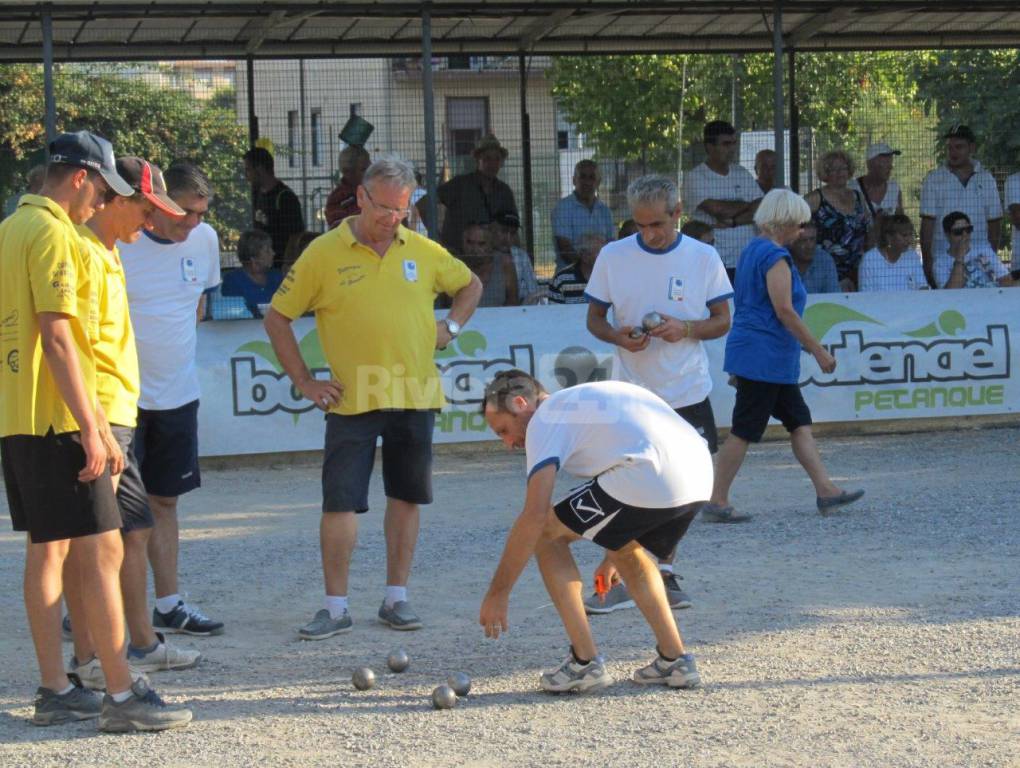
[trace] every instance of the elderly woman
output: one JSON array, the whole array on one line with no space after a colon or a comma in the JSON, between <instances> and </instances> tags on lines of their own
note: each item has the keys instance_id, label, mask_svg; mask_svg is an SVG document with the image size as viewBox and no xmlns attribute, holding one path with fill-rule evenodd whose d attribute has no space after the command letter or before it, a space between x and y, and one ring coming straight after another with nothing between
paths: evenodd
<instances>
[{"instance_id":1,"label":"elderly woman","mask_svg":"<svg viewBox=\"0 0 1020 768\"><path fill-rule=\"evenodd\" d=\"M929 287L924 275L920 253L916 249L916 234L911 220L903 214L883 214L879 227L878 246L868 251L863 257L859 270L859 290L863 292L921 290Z\"/></svg>"},{"instance_id":2,"label":"elderly woman","mask_svg":"<svg viewBox=\"0 0 1020 768\"><path fill-rule=\"evenodd\" d=\"M844 492L832 482L822 462L811 429L811 415L799 388L801 348L810 352L823 372L833 372L837 363L801 320L807 294L787 246L798 238L801 227L810 220L810 209L803 199L787 189L774 189L764 196L753 219L761 235L749 243L741 254L735 282L735 313L725 352L724 369L734 377L737 391L730 434L719 453L711 502L703 508L702 516L709 522L745 522L751 515L737 513L729 502L729 490L746 454L749 443L761 441L770 416L780 421L789 433L794 454L815 485L817 510L824 514L859 499L865 491Z\"/></svg>"},{"instance_id":3,"label":"elderly woman","mask_svg":"<svg viewBox=\"0 0 1020 768\"><path fill-rule=\"evenodd\" d=\"M1008 269L985 241L975 246L972 242L973 226L968 216L961 211L954 211L944 217L942 224L949 245L946 253L936 257L934 268L937 285L948 289L994 287L1011 287L1016 285Z\"/></svg>"},{"instance_id":4,"label":"elderly woman","mask_svg":"<svg viewBox=\"0 0 1020 768\"><path fill-rule=\"evenodd\" d=\"M839 150L827 152L819 161L819 178L823 183L821 187L805 196L818 232L818 243L834 260L842 288L846 291L856 291L858 265L870 243L870 230L871 218L861 193L847 185L854 173L854 163L847 153Z\"/></svg>"}]
</instances>

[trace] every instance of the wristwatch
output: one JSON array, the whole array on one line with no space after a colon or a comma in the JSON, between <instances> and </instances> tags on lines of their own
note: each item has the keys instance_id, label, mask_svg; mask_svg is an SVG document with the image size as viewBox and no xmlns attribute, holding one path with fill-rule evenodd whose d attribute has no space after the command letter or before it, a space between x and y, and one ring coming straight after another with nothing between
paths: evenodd
<instances>
[{"instance_id":1,"label":"wristwatch","mask_svg":"<svg viewBox=\"0 0 1020 768\"><path fill-rule=\"evenodd\" d=\"M461 325L450 317L446 317L444 321L447 326L451 338L456 338L461 331Z\"/></svg>"}]
</instances>

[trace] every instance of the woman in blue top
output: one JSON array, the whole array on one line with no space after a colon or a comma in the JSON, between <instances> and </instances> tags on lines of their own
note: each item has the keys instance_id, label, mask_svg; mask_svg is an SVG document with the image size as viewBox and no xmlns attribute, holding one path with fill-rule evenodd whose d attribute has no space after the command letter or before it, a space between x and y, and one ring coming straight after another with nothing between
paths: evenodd
<instances>
[{"instance_id":1,"label":"woman in blue top","mask_svg":"<svg viewBox=\"0 0 1020 768\"><path fill-rule=\"evenodd\" d=\"M274 256L271 237L266 232L259 230L251 230L242 233L238 241L237 254L242 268L226 274L222 282L221 295L225 297L241 297L252 317L259 318L263 317L258 306L270 303L275 292L282 283L283 275L279 270L272 267Z\"/></svg>"},{"instance_id":2,"label":"woman in blue top","mask_svg":"<svg viewBox=\"0 0 1020 768\"><path fill-rule=\"evenodd\" d=\"M789 432L793 451L815 486L817 508L823 514L860 498L865 491L844 492L832 482L820 458L811 430L811 415L799 388L801 347L814 356L823 372L833 372L837 362L801 320L807 295L787 246L798 237L801 227L811 219L810 207L801 197L786 189L773 189L762 199L753 220L761 234L743 249L734 281L735 313L725 352L724 369L735 377L737 393L730 434L718 455L712 501L703 508L703 517L709 522L745 522L751 515L737 513L729 502L729 489L744 459L749 443L760 441L771 415L780 421Z\"/></svg>"}]
</instances>

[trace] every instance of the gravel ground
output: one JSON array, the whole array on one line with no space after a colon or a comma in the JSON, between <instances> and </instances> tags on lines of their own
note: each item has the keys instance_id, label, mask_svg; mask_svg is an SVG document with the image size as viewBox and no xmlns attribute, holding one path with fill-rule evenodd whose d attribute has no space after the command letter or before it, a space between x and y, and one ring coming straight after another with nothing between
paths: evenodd
<instances>
[{"instance_id":1,"label":"gravel ground","mask_svg":"<svg viewBox=\"0 0 1020 768\"><path fill-rule=\"evenodd\" d=\"M37 673L19 594L23 545L4 515L0 535L0 603L6 626L0 637L0 765L7 766L432 766L1008 766L1020 766L1020 561L1018 557L1016 453L1020 428L823 440L823 454L838 482L867 488L866 500L837 517L816 515L810 486L784 442L754 447L734 488L733 501L757 517L743 527L695 524L681 546L678 567L695 607L677 613L686 640L699 661L705 687L695 692L643 689L626 681L631 670L651 658L651 635L634 609L592 620L616 684L598 695L553 697L538 691L538 673L566 655L565 637L532 565L511 598L511 634L496 642L485 640L476 622L478 604L523 496L523 457L500 453L441 454L436 461L436 503L425 513L410 599L428 623L421 632L398 634L374 622L384 583L380 477L373 478L373 511L364 517L352 578L354 632L320 642L300 642L293 633L320 605L317 467L305 466L207 471L204 488L182 501L182 582L194 602L228 623L226 635L176 641L203 650L207 659L196 670L152 676L161 694L194 707L195 721L185 732L125 736L97 735L94 723L36 729L28 722ZM429 692L453 670L471 674L475 688L453 711L432 711ZM385 654L398 646L410 651L412 666L402 676L386 673ZM351 670L370 665L380 678L375 689L358 693L350 683ZM574 548L585 573L600 559L596 547L583 543Z\"/></svg>"}]
</instances>

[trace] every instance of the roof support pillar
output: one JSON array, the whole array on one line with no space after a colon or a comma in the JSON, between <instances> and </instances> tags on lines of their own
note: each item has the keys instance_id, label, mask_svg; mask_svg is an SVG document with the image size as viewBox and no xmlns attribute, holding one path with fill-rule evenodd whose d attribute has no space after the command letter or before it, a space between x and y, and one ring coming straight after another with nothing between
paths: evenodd
<instances>
[{"instance_id":1,"label":"roof support pillar","mask_svg":"<svg viewBox=\"0 0 1020 768\"><path fill-rule=\"evenodd\" d=\"M775 137L776 167L776 174L775 183L777 187L786 186L785 132L784 115L785 103L783 81L784 74L783 67L782 1L775 0L773 14L773 78L774 92L773 117Z\"/></svg>"},{"instance_id":2,"label":"roof support pillar","mask_svg":"<svg viewBox=\"0 0 1020 768\"><path fill-rule=\"evenodd\" d=\"M41 15L43 54L44 93L45 111L45 117L44 121L46 137L47 153L49 144L56 138L56 114L53 75L53 62L54 58L53 49L52 12L47 8Z\"/></svg>"},{"instance_id":3,"label":"roof support pillar","mask_svg":"<svg viewBox=\"0 0 1020 768\"><path fill-rule=\"evenodd\" d=\"M422 6L422 38L421 42L422 56L422 69L424 124L426 195L427 208L426 213L426 224L430 237L437 241L439 237L438 219L437 176L437 162L434 93L432 62L432 29L430 4L426 3Z\"/></svg>"}]
</instances>

